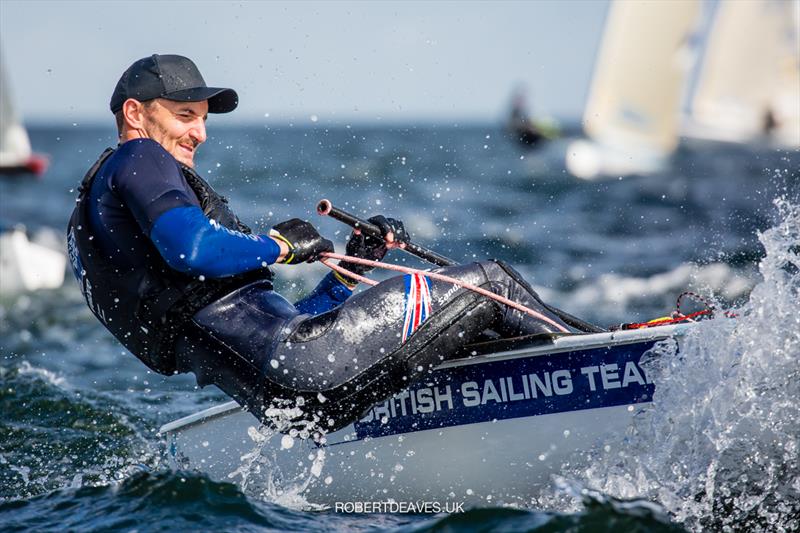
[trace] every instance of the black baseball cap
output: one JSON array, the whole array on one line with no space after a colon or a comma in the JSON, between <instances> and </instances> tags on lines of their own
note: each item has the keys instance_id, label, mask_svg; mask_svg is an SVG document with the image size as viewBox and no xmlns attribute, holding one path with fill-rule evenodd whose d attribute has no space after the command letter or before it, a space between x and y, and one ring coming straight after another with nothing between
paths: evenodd
<instances>
[{"instance_id":1,"label":"black baseball cap","mask_svg":"<svg viewBox=\"0 0 800 533\"><path fill-rule=\"evenodd\" d=\"M162 98L175 101L187 101L194 102L208 100L209 113L226 113L234 110L238 104L238 95L233 89L225 88L208 87L195 64L188 58L177 55L162 55L154 54L133 63L122 75L116 86L111 98L110 107L113 114L120 111L125 101L130 98L143 102L157 98Z\"/></svg>"}]
</instances>

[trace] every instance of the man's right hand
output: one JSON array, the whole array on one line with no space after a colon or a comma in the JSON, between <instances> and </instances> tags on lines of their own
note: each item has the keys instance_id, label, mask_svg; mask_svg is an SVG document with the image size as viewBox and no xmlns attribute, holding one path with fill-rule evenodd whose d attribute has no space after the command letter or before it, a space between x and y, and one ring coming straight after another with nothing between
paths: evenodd
<instances>
[{"instance_id":1,"label":"man's right hand","mask_svg":"<svg viewBox=\"0 0 800 533\"><path fill-rule=\"evenodd\" d=\"M283 259L278 262L285 264L295 264L316 261L323 252L334 252L334 247L331 241L320 236L316 229L308 222L295 218L275 225L268 235L277 241L286 245L288 250Z\"/></svg>"},{"instance_id":2,"label":"man's right hand","mask_svg":"<svg viewBox=\"0 0 800 533\"><path fill-rule=\"evenodd\" d=\"M380 262L390 248L403 248L409 240L402 221L378 215L367 220L380 229L382 237L367 236L355 229L351 234L346 247L346 255ZM372 270L374 267L343 261L338 264L355 274L362 275ZM337 278L352 289L358 281L336 272Z\"/></svg>"}]
</instances>

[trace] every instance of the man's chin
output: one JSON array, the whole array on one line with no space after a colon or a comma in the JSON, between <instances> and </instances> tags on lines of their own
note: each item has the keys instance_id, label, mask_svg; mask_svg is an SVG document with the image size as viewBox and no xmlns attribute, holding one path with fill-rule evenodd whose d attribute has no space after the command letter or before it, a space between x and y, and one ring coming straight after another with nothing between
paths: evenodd
<instances>
[{"instance_id":1,"label":"man's chin","mask_svg":"<svg viewBox=\"0 0 800 533\"><path fill-rule=\"evenodd\" d=\"M186 157L186 156L181 154L181 155L175 157L176 160L182 164L190 168L194 168L194 164L193 159L192 157Z\"/></svg>"}]
</instances>

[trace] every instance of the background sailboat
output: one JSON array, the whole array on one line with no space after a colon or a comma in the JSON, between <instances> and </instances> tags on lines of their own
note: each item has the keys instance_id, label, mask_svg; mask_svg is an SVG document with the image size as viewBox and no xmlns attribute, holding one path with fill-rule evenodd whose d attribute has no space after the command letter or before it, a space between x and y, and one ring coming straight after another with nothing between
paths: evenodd
<instances>
[{"instance_id":1,"label":"background sailboat","mask_svg":"<svg viewBox=\"0 0 800 533\"><path fill-rule=\"evenodd\" d=\"M663 170L682 137L741 143L766 142L788 147L800 147L800 0L768 0L724 1L714 4L703 4L695 0L678 2L616 1L611 5L584 115L584 130L588 139L573 142L568 148L566 159L567 169L575 176L588 179L599 177L654 173ZM713 13L702 12L709 7Z\"/></svg>"},{"instance_id":2,"label":"background sailboat","mask_svg":"<svg viewBox=\"0 0 800 533\"><path fill-rule=\"evenodd\" d=\"M573 175L588 179L603 175L622 175L654 172L662 169L678 143L679 109L686 78L691 64L690 44L700 12L700 2L693 0L677 2L654 2L618 1L611 4L583 118L585 132L589 139L572 143L567 150L567 168Z\"/></svg>"},{"instance_id":3,"label":"background sailboat","mask_svg":"<svg viewBox=\"0 0 800 533\"><path fill-rule=\"evenodd\" d=\"M0 55L0 174L22 174L29 173L37 175L43 174L47 168L48 162L47 157L32 152L28 134L14 109L5 64Z\"/></svg>"},{"instance_id":4,"label":"background sailboat","mask_svg":"<svg viewBox=\"0 0 800 533\"><path fill-rule=\"evenodd\" d=\"M800 27L800 1L751 0L746 2L721 2L717 7L698 72L696 86L688 100L688 114L684 131L686 136L740 143L769 139L781 145L792 147L800 147Z\"/></svg>"},{"instance_id":5,"label":"background sailboat","mask_svg":"<svg viewBox=\"0 0 800 533\"><path fill-rule=\"evenodd\" d=\"M34 240L30 241L24 225L0 220L0 300L12 298L25 292L41 289L53 289L61 286L64 279L66 263L66 255L55 247L61 241L51 229L43 228L38 231ZM44 172L47 166L47 158L32 153L30 142L27 132L19 120L14 110L4 63L0 60L0 174L23 174L27 173L40 174ZM0 217L6 215L0 210ZM2 200L9 201L9 197Z\"/></svg>"}]
</instances>

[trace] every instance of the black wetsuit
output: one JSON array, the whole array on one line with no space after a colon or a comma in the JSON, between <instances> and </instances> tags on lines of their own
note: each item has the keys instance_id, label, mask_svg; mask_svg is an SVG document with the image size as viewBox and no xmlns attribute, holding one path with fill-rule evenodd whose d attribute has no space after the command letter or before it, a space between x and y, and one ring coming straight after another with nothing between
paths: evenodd
<instances>
[{"instance_id":1,"label":"black wetsuit","mask_svg":"<svg viewBox=\"0 0 800 533\"><path fill-rule=\"evenodd\" d=\"M205 286L193 280L213 279L224 284L226 279L263 268L278 256L277 248L269 238L240 232L202 217L198 195L173 157L152 141L136 140L124 144L85 181L87 202L78 203L88 223L88 239L74 238L75 227L70 229L70 256L84 292L88 281L95 292L115 290L114 304L98 311L90 293L86 298L94 312L125 345L157 371L194 372L199 385L214 384L261 417L265 408L295 403L300 396L307 415L320 418L327 429L337 429L358 418L370 405L404 389L408 384L481 337L487 329L508 336L553 332L556 328L531 316L450 284L415 275L400 275L355 295L329 273L311 294L294 305L272 290L269 276L234 283L226 293L192 311L191 316L177 322L174 313L154 322L175 330L166 352L167 362L158 367L140 353L132 338L152 330L152 320L138 328L114 329L114 320L136 324L143 292L135 286L121 287L110 277L91 280L91 269L84 267L88 251L79 248L93 248L95 260L106 262L106 270L163 272L172 276L176 270L192 284L192 295ZM489 261L445 268L437 271L485 288L534 309L569 329L539 298L517 272L501 262Z\"/></svg>"}]
</instances>

